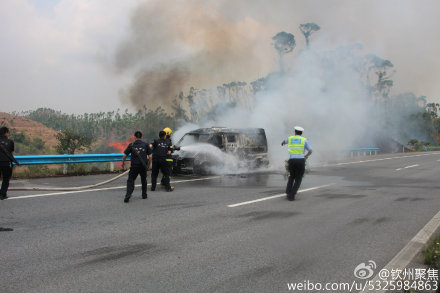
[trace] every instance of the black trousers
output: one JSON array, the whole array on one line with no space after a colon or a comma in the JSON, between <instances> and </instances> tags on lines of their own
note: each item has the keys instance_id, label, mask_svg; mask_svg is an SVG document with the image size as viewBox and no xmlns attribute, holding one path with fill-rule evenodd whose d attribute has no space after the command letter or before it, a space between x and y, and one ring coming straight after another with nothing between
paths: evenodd
<instances>
[{"instance_id":1,"label":"black trousers","mask_svg":"<svg viewBox=\"0 0 440 293\"><path fill-rule=\"evenodd\" d=\"M290 174L287 185L286 190L287 197L292 200L295 199L295 196L301 184L303 176L304 176L305 168L305 159L291 159L288 161L288 165Z\"/></svg>"},{"instance_id":2,"label":"black trousers","mask_svg":"<svg viewBox=\"0 0 440 293\"><path fill-rule=\"evenodd\" d=\"M173 174L173 161L167 161L167 162L169 165L169 176L170 178ZM161 183L163 185L165 185L164 180L164 176L162 176ZM169 157L168 159L170 159Z\"/></svg>"},{"instance_id":3,"label":"black trousers","mask_svg":"<svg viewBox=\"0 0 440 293\"><path fill-rule=\"evenodd\" d=\"M170 177L169 179L171 172L171 164L165 160L167 159L165 158L154 158L154 156L153 155L152 168L151 179L152 189L156 188L157 179L159 172L160 171L161 171L163 175L162 182L165 186L168 191L170 188Z\"/></svg>"},{"instance_id":4,"label":"black trousers","mask_svg":"<svg viewBox=\"0 0 440 293\"><path fill-rule=\"evenodd\" d=\"M147 174L147 170L141 165L132 165L129 172L128 176L127 185L127 190L126 197L129 198L132 194L134 190L135 181L138 175L140 175L142 187L142 196L146 196L147 194L147 178L146 180Z\"/></svg>"},{"instance_id":5,"label":"black trousers","mask_svg":"<svg viewBox=\"0 0 440 293\"><path fill-rule=\"evenodd\" d=\"M12 167L8 166L0 166L0 172L2 179L2 183L0 191L0 197L6 196L7 195L7 191L9 186L9 182L12 175Z\"/></svg>"}]
</instances>

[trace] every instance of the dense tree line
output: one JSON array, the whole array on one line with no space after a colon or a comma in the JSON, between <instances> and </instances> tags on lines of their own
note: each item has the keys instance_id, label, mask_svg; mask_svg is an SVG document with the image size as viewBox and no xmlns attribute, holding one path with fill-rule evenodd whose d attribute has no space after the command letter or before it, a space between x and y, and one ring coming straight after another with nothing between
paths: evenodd
<instances>
[{"instance_id":1,"label":"dense tree line","mask_svg":"<svg viewBox=\"0 0 440 293\"><path fill-rule=\"evenodd\" d=\"M425 96L418 97L412 93L403 93L405 94L400 94L390 99L389 108L385 113L386 122L389 129L395 129L395 133L396 137L400 138L402 142L406 142L409 146L417 150L421 150L425 146L432 146L440 144L440 119L439 115L440 111L440 104L436 103L427 103Z\"/></svg>"},{"instance_id":2,"label":"dense tree line","mask_svg":"<svg viewBox=\"0 0 440 293\"><path fill-rule=\"evenodd\" d=\"M39 122L48 127L61 132L70 131L98 140L102 139L115 141L123 141L127 139L137 130L143 131L145 138L155 138L159 130L168 127L175 128L177 123L174 115L167 114L163 109L159 108L153 111L145 107L133 114L126 109L123 113L119 108L117 111L93 113L86 113L78 115L62 113L62 112L47 108L40 108L35 110L22 113L20 114L32 120Z\"/></svg>"}]
</instances>

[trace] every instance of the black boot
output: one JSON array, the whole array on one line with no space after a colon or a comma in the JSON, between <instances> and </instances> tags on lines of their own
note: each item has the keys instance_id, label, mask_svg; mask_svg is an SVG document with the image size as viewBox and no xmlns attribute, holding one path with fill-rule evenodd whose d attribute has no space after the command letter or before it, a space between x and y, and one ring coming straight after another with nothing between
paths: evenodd
<instances>
[{"instance_id":1,"label":"black boot","mask_svg":"<svg viewBox=\"0 0 440 293\"><path fill-rule=\"evenodd\" d=\"M296 194L290 195L292 194L288 194L287 197L288 200L290 201L294 201L295 199Z\"/></svg>"}]
</instances>

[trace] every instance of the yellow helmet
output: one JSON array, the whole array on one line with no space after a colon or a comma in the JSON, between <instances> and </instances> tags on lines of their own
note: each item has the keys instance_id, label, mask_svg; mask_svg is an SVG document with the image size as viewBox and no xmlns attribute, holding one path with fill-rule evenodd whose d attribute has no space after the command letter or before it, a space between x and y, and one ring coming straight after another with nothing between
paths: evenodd
<instances>
[{"instance_id":1,"label":"yellow helmet","mask_svg":"<svg viewBox=\"0 0 440 293\"><path fill-rule=\"evenodd\" d=\"M166 134L166 135L170 136L172 134L172 130L168 127L164 128L163 130Z\"/></svg>"}]
</instances>

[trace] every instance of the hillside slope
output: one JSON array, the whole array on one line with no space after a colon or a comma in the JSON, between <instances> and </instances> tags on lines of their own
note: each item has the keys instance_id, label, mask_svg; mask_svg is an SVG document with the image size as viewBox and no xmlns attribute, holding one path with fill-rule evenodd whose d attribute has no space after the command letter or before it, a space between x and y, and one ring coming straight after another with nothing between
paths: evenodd
<instances>
[{"instance_id":1,"label":"hillside slope","mask_svg":"<svg viewBox=\"0 0 440 293\"><path fill-rule=\"evenodd\" d=\"M4 125L10 128L11 132L15 129L16 132L24 132L26 136L30 137L32 140L35 136L41 138L45 143L45 145L52 149L57 143L55 136L57 131L49 128L38 122L25 118L25 117L13 115L8 113L0 112L0 123L4 121Z\"/></svg>"}]
</instances>

